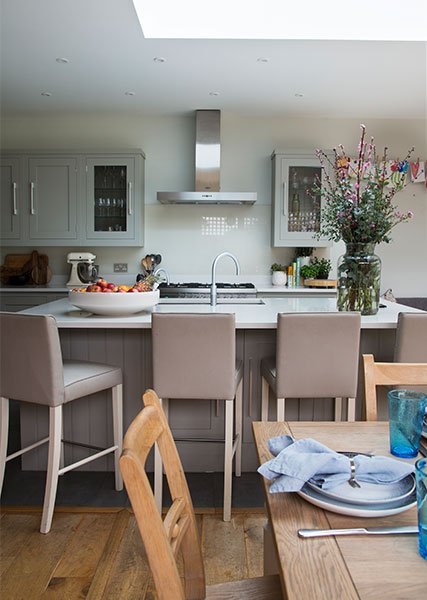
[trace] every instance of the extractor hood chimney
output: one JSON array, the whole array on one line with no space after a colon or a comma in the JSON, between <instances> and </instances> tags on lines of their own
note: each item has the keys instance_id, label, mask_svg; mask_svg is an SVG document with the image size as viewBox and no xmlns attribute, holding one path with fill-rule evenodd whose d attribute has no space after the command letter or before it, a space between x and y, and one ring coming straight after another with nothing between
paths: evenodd
<instances>
[{"instance_id":1,"label":"extractor hood chimney","mask_svg":"<svg viewBox=\"0 0 427 600\"><path fill-rule=\"evenodd\" d=\"M257 192L220 192L220 110L196 110L195 173L195 191L187 192L157 192L157 200L164 204L235 204L250 205L254 204L257 198Z\"/></svg>"}]
</instances>

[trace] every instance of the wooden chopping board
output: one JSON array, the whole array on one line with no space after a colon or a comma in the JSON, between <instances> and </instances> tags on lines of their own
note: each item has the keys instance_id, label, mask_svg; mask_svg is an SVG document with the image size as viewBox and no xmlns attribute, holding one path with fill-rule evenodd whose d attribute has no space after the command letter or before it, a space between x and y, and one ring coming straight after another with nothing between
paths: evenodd
<instances>
[{"instance_id":1,"label":"wooden chopping board","mask_svg":"<svg viewBox=\"0 0 427 600\"><path fill-rule=\"evenodd\" d=\"M337 280L323 279L305 279L304 282L304 287L321 288L336 288L337 284Z\"/></svg>"}]
</instances>

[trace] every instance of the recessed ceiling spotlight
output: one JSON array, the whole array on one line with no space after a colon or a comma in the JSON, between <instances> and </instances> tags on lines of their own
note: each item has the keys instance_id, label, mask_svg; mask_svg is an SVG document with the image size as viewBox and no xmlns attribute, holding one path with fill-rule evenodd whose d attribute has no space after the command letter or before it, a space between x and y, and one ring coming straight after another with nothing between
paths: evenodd
<instances>
[{"instance_id":1,"label":"recessed ceiling spotlight","mask_svg":"<svg viewBox=\"0 0 427 600\"><path fill-rule=\"evenodd\" d=\"M304 96L304 94L300 93L296 93L294 94L296 98L303 98Z\"/></svg>"},{"instance_id":2,"label":"recessed ceiling spotlight","mask_svg":"<svg viewBox=\"0 0 427 600\"><path fill-rule=\"evenodd\" d=\"M63 57L59 57L55 59L57 63L64 64L65 64L69 63L69 59Z\"/></svg>"},{"instance_id":3,"label":"recessed ceiling spotlight","mask_svg":"<svg viewBox=\"0 0 427 600\"><path fill-rule=\"evenodd\" d=\"M125 95L130 96L134 96L135 94L135 92L131 91L125 91Z\"/></svg>"},{"instance_id":4,"label":"recessed ceiling spotlight","mask_svg":"<svg viewBox=\"0 0 427 600\"><path fill-rule=\"evenodd\" d=\"M153 60L155 62L162 63L166 62L166 59L163 57L154 57Z\"/></svg>"},{"instance_id":5,"label":"recessed ceiling spotlight","mask_svg":"<svg viewBox=\"0 0 427 600\"><path fill-rule=\"evenodd\" d=\"M208 95L213 96L218 96L221 94L217 91L212 91L208 93L210 94Z\"/></svg>"},{"instance_id":6,"label":"recessed ceiling spotlight","mask_svg":"<svg viewBox=\"0 0 427 600\"><path fill-rule=\"evenodd\" d=\"M265 63L269 62L269 58L265 57L258 57L256 62Z\"/></svg>"},{"instance_id":7,"label":"recessed ceiling spotlight","mask_svg":"<svg viewBox=\"0 0 427 600\"><path fill-rule=\"evenodd\" d=\"M42 94L40 95L47 97L53 96L52 95L52 93L50 92L45 91L40 93Z\"/></svg>"}]
</instances>

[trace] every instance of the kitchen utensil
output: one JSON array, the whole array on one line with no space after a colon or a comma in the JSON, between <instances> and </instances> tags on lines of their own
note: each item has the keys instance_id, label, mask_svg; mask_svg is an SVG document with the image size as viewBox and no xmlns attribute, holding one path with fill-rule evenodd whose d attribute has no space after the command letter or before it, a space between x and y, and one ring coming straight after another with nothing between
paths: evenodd
<instances>
[{"instance_id":1,"label":"kitchen utensil","mask_svg":"<svg viewBox=\"0 0 427 600\"><path fill-rule=\"evenodd\" d=\"M418 526L398 526L396 527L350 528L346 529L302 529L298 530L298 537L306 538L330 536L345 535L376 535L399 534L413 534L418 533Z\"/></svg>"}]
</instances>

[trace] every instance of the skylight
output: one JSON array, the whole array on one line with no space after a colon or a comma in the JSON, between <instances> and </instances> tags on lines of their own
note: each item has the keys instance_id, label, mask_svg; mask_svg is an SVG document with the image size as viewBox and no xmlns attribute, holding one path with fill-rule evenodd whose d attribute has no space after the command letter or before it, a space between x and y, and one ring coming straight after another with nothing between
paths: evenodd
<instances>
[{"instance_id":1,"label":"skylight","mask_svg":"<svg viewBox=\"0 0 427 600\"><path fill-rule=\"evenodd\" d=\"M411 0L405 3L401 0L356 0L348 4L343 0L246 0L133 0L142 29L145 38L206 39L273 39L338 40L427 41L427 14L425 0Z\"/></svg>"}]
</instances>

